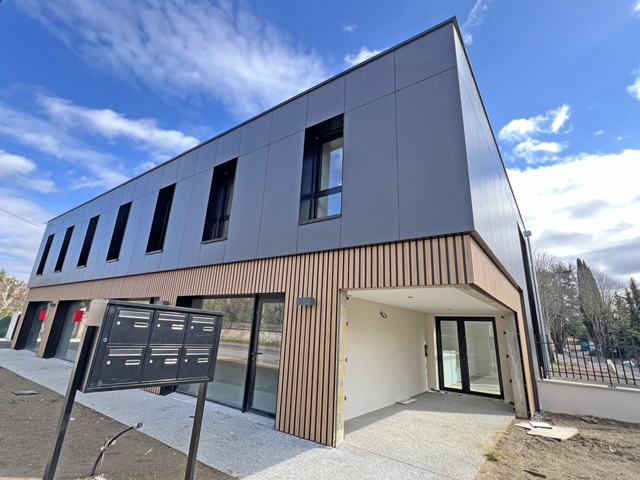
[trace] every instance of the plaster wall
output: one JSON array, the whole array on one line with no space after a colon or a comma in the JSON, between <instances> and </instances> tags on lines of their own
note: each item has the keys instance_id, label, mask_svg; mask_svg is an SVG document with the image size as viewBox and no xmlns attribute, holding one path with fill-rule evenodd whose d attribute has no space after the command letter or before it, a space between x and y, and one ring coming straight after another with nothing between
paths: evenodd
<instances>
[{"instance_id":1,"label":"plaster wall","mask_svg":"<svg viewBox=\"0 0 640 480\"><path fill-rule=\"evenodd\" d=\"M346 399L344 404L345 420L376 410L423 392L427 389L424 351L425 335L425 314L359 299L351 297L347 303L346 366L344 388ZM380 314L382 309L388 317L383 319Z\"/></svg>"}]
</instances>

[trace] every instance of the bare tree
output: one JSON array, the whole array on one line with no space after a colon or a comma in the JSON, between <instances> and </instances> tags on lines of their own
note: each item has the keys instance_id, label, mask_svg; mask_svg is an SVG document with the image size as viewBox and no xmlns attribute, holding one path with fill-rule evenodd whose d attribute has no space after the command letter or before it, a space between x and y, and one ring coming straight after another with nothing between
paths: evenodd
<instances>
[{"instance_id":1,"label":"bare tree","mask_svg":"<svg viewBox=\"0 0 640 480\"><path fill-rule=\"evenodd\" d=\"M0 316L10 316L13 312L21 310L26 300L28 290L25 282L10 276L9 276L3 267L0 271Z\"/></svg>"},{"instance_id":2,"label":"bare tree","mask_svg":"<svg viewBox=\"0 0 640 480\"><path fill-rule=\"evenodd\" d=\"M584 261L577 259L577 271L580 309L586 326L592 338L599 344L603 346L611 344L613 336L619 326L620 318L617 312L618 299L625 286L621 282L603 272L598 271L594 274Z\"/></svg>"},{"instance_id":3,"label":"bare tree","mask_svg":"<svg viewBox=\"0 0 640 480\"><path fill-rule=\"evenodd\" d=\"M554 255L544 249L536 249L533 253L534 267L535 267L542 314L546 330L550 335L558 351L562 350L562 345L566 340L568 335L574 330L579 318L577 303L577 286L576 273L572 264L562 262Z\"/></svg>"}]
</instances>

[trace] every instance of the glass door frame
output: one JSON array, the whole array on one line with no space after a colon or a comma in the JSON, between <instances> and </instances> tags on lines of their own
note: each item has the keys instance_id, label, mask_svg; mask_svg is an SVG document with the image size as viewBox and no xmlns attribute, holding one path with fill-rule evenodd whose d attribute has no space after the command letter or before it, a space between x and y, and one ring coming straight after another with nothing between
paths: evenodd
<instances>
[{"instance_id":1,"label":"glass door frame","mask_svg":"<svg viewBox=\"0 0 640 480\"><path fill-rule=\"evenodd\" d=\"M437 316L435 319L436 332L438 373L440 390L480 396L499 399L504 399L504 391L502 377L500 356L496 326L495 317L453 317ZM469 367L466 336L465 321L488 322L492 325L500 391L499 395L473 391L470 389ZM441 330L441 321L455 321L457 326L458 342L458 346L460 354L460 370L462 389L449 388L444 386L444 371Z\"/></svg>"},{"instance_id":2,"label":"glass door frame","mask_svg":"<svg viewBox=\"0 0 640 480\"><path fill-rule=\"evenodd\" d=\"M243 399L242 412L246 411L271 418L275 418L275 414L259 410L252 407L255 388L255 379L257 371L257 367L256 363L258 356L263 354L258 351L258 346L260 323L260 317L262 309L262 305L266 303L285 303L285 294L259 294L255 296L250 342L247 361L247 369ZM281 365L279 361L278 370L278 377ZM276 409L277 407L277 394L276 396Z\"/></svg>"}]
</instances>

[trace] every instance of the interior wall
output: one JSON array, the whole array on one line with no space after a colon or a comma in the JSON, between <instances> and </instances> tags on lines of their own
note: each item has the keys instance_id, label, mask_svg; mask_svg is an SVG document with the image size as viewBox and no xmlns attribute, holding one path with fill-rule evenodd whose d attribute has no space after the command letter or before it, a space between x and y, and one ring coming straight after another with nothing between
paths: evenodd
<instances>
[{"instance_id":1,"label":"interior wall","mask_svg":"<svg viewBox=\"0 0 640 480\"><path fill-rule=\"evenodd\" d=\"M424 351L425 338L425 314L350 297L347 302L346 363L344 386L344 416L345 420L376 410L425 391L427 387ZM382 318L380 310L386 312L387 318Z\"/></svg>"}]
</instances>

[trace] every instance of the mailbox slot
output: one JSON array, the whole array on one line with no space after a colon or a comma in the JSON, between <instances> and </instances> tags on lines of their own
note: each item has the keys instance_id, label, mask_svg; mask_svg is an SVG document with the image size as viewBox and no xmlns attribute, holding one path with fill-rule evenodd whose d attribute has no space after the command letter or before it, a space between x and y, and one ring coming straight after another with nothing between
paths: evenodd
<instances>
[{"instance_id":1,"label":"mailbox slot","mask_svg":"<svg viewBox=\"0 0 640 480\"><path fill-rule=\"evenodd\" d=\"M108 338L108 344L146 345L148 342L152 319L153 312L149 311L118 308Z\"/></svg>"},{"instance_id":2,"label":"mailbox slot","mask_svg":"<svg viewBox=\"0 0 640 480\"><path fill-rule=\"evenodd\" d=\"M146 347L108 347L105 355L100 366L100 370L98 386L105 385L114 385L139 382L143 366L144 356Z\"/></svg>"},{"instance_id":3,"label":"mailbox slot","mask_svg":"<svg viewBox=\"0 0 640 480\"><path fill-rule=\"evenodd\" d=\"M185 344L194 345L212 345L215 337L216 325L216 321L221 321L221 317L207 316L202 316L194 314L189 320L185 340Z\"/></svg>"},{"instance_id":4,"label":"mailbox slot","mask_svg":"<svg viewBox=\"0 0 640 480\"><path fill-rule=\"evenodd\" d=\"M212 348L192 347L185 347L183 350L180 361L180 368L178 374L178 379L183 380L192 378L195 379L204 379L209 377L209 369L212 352Z\"/></svg>"},{"instance_id":5,"label":"mailbox slot","mask_svg":"<svg viewBox=\"0 0 640 480\"><path fill-rule=\"evenodd\" d=\"M182 345L184 340L185 331L187 316L186 314L180 314L164 312L158 312L157 316L153 324L150 343L156 345L160 344L167 345L175 344L176 345Z\"/></svg>"},{"instance_id":6,"label":"mailbox slot","mask_svg":"<svg viewBox=\"0 0 640 480\"><path fill-rule=\"evenodd\" d=\"M181 347L157 347L153 346L148 348L142 378L142 382L170 380L176 380L177 378Z\"/></svg>"}]
</instances>

